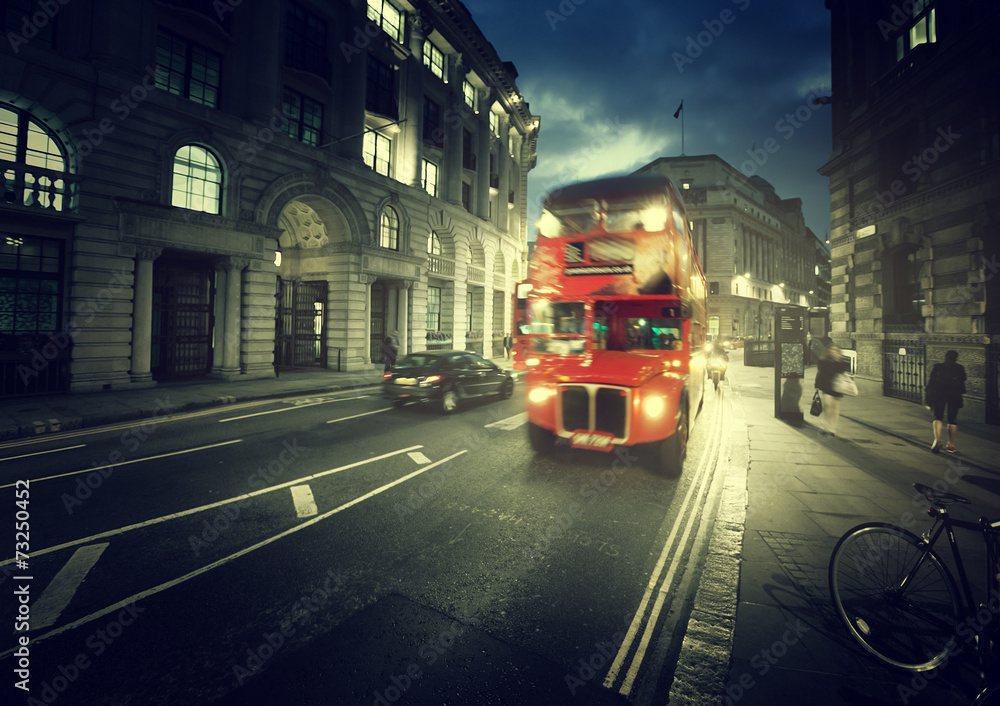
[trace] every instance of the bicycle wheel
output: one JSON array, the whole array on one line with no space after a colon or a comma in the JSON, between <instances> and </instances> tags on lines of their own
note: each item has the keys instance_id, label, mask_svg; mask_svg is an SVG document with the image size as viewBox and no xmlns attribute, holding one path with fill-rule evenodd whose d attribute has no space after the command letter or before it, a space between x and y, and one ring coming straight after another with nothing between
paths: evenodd
<instances>
[{"instance_id":1,"label":"bicycle wheel","mask_svg":"<svg viewBox=\"0 0 1000 706\"><path fill-rule=\"evenodd\" d=\"M1000 706L1000 682L989 685L979 693L971 706Z\"/></svg>"},{"instance_id":2,"label":"bicycle wheel","mask_svg":"<svg viewBox=\"0 0 1000 706\"><path fill-rule=\"evenodd\" d=\"M910 532L887 523L867 523L855 527L841 538L832 553L829 568L830 593L837 613L849 632L866 651L891 666L917 672L936 668L945 661L955 638L955 627L961 614L960 601L956 584L948 569L933 552L921 546L922 540ZM900 585L920 563L905 587Z\"/></svg>"}]
</instances>

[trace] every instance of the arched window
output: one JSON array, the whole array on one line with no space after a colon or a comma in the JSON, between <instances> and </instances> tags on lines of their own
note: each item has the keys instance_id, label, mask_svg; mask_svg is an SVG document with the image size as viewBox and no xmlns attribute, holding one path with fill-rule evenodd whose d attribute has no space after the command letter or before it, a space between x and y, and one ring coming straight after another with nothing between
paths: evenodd
<instances>
[{"instance_id":1,"label":"arched window","mask_svg":"<svg viewBox=\"0 0 1000 706\"><path fill-rule=\"evenodd\" d=\"M428 255L442 256L442 246L440 238L437 234L432 232L428 240Z\"/></svg>"},{"instance_id":2,"label":"arched window","mask_svg":"<svg viewBox=\"0 0 1000 706\"><path fill-rule=\"evenodd\" d=\"M0 104L0 174L3 178L3 203L62 211L69 210L74 207L72 196L74 192L75 183L68 179L66 153L61 143L47 128L28 113L9 104Z\"/></svg>"},{"instance_id":3,"label":"arched window","mask_svg":"<svg viewBox=\"0 0 1000 706\"><path fill-rule=\"evenodd\" d=\"M390 206L384 209L380 218L380 238L379 243L381 247L393 250L399 250L399 218L397 213Z\"/></svg>"},{"instance_id":4,"label":"arched window","mask_svg":"<svg viewBox=\"0 0 1000 706\"><path fill-rule=\"evenodd\" d=\"M218 161L206 148L196 145L185 145L178 149L173 163L172 197L171 204L176 207L216 214L221 213L222 171Z\"/></svg>"}]
</instances>

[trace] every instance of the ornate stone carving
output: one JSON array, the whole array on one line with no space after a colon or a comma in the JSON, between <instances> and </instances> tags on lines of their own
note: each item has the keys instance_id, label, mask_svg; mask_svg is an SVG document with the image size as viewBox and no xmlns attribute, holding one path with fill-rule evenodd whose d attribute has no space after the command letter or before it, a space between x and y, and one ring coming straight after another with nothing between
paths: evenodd
<instances>
[{"instance_id":1,"label":"ornate stone carving","mask_svg":"<svg viewBox=\"0 0 1000 706\"><path fill-rule=\"evenodd\" d=\"M295 236L296 245L306 249L323 247L329 243L329 239L325 225L316 212L307 204L297 201L293 201L287 205L283 211L281 220L286 221L288 225L286 229Z\"/></svg>"}]
</instances>

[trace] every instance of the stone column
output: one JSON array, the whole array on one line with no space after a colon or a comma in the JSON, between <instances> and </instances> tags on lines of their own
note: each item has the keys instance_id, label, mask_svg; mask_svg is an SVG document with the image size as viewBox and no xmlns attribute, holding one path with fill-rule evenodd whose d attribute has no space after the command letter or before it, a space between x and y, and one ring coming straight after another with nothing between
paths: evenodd
<instances>
[{"instance_id":1,"label":"stone column","mask_svg":"<svg viewBox=\"0 0 1000 706\"><path fill-rule=\"evenodd\" d=\"M377 279L374 275L359 274L359 281L365 285L364 324L364 334L362 359L365 364L371 364L373 360L371 353L371 286Z\"/></svg>"},{"instance_id":2,"label":"stone column","mask_svg":"<svg viewBox=\"0 0 1000 706\"><path fill-rule=\"evenodd\" d=\"M463 137L464 121L460 118L464 113L464 100L462 88L468 69L463 63L461 54L449 55L450 86L451 90L450 105L445 111L446 138L445 149L444 189L443 198L451 204L461 206L463 166ZM448 119L453 116L459 119Z\"/></svg>"},{"instance_id":3,"label":"stone column","mask_svg":"<svg viewBox=\"0 0 1000 706\"><path fill-rule=\"evenodd\" d=\"M132 383L142 385L152 385L151 360L152 309L153 273L153 262L162 252L162 248L146 247L138 247L136 253L133 293L131 356L130 378Z\"/></svg>"},{"instance_id":4,"label":"stone column","mask_svg":"<svg viewBox=\"0 0 1000 706\"><path fill-rule=\"evenodd\" d=\"M224 349L223 356L222 377L226 379L234 378L241 374L239 357L240 353L241 337L242 270L248 266L248 259L228 258L222 263L227 270L226 287L225 320L223 342Z\"/></svg>"},{"instance_id":5,"label":"stone column","mask_svg":"<svg viewBox=\"0 0 1000 706\"><path fill-rule=\"evenodd\" d=\"M415 187L421 188L421 172L423 133L424 76L423 53L427 22L419 13L413 13L407 16L411 28L409 46L411 54L406 63L405 81L406 81L404 122L402 132L401 169L399 173L400 181Z\"/></svg>"},{"instance_id":6,"label":"stone column","mask_svg":"<svg viewBox=\"0 0 1000 706\"><path fill-rule=\"evenodd\" d=\"M408 352L407 339L408 341L409 324L408 326L410 312L408 294L413 283L409 281L404 281L399 283L397 291L396 324L395 328L399 331L399 346L398 355L401 356Z\"/></svg>"},{"instance_id":7,"label":"stone column","mask_svg":"<svg viewBox=\"0 0 1000 706\"><path fill-rule=\"evenodd\" d=\"M241 56L242 74L246 80L239 83L242 88L242 101L244 113L251 121L260 124L267 123L272 130L283 131L281 75L280 69L282 64L281 43L282 33L276 29L284 27L285 11L281 3L256 3L251 7L247 6L236 11L240 16L232 21L248 22L247 34L253 37L253 42L236 42L237 54ZM245 17L240 10L250 10Z\"/></svg>"},{"instance_id":8,"label":"stone column","mask_svg":"<svg viewBox=\"0 0 1000 706\"><path fill-rule=\"evenodd\" d=\"M490 161L491 147L493 138L490 130L489 117L493 100L491 90L478 91L479 110L477 155L476 202L474 211L481 219L490 220L490 202L491 198L490 185Z\"/></svg>"},{"instance_id":9,"label":"stone column","mask_svg":"<svg viewBox=\"0 0 1000 706\"><path fill-rule=\"evenodd\" d=\"M509 220L510 204L509 200L510 182L510 172L509 165L511 157L509 147L509 118L505 111L499 118L499 130L500 134L497 155L497 165L499 180L499 190L496 225L501 231L509 232Z\"/></svg>"},{"instance_id":10,"label":"stone column","mask_svg":"<svg viewBox=\"0 0 1000 706\"><path fill-rule=\"evenodd\" d=\"M363 163L363 153L364 137L359 135L365 128L365 107L367 64L367 51L356 46L356 38L355 29L361 29L361 36L365 36L364 31L369 22L366 15L367 4L362 0L351 0L350 21L343 24L343 32L333 62L344 75L343 85L344 90L338 101L334 126L336 137L358 136L340 141L334 148L341 157ZM272 27L271 33L278 34ZM280 7L281 3L273 3Z\"/></svg>"}]
</instances>

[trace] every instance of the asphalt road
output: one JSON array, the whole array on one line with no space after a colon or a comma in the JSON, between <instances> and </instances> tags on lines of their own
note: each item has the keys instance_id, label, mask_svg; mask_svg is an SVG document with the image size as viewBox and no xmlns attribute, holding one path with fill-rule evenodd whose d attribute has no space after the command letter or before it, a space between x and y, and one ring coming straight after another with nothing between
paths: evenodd
<instances>
[{"instance_id":1,"label":"asphalt road","mask_svg":"<svg viewBox=\"0 0 1000 706\"><path fill-rule=\"evenodd\" d=\"M10 689L13 704L344 704L661 703L665 700L721 489L720 446L729 416L725 391L708 389L693 434L684 474L678 479L659 478L626 454L560 450L550 457L536 457L526 439L521 386L510 400L473 402L448 418L424 406L393 407L372 390L250 403L0 445L0 480L6 504L26 499L28 566L13 564L13 528L0 567L6 619L31 631L14 631L0 658L8 685L20 682L30 690ZM15 655L21 635L31 643Z\"/></svg>"}]
</instances>

